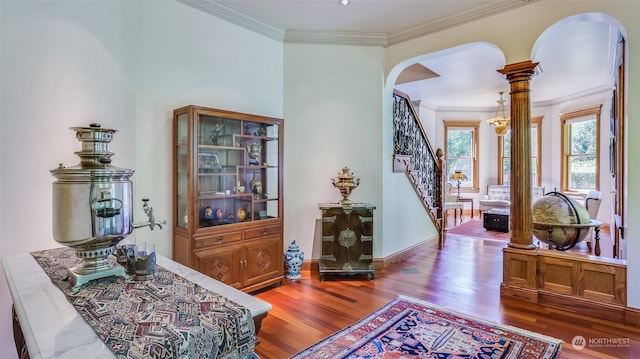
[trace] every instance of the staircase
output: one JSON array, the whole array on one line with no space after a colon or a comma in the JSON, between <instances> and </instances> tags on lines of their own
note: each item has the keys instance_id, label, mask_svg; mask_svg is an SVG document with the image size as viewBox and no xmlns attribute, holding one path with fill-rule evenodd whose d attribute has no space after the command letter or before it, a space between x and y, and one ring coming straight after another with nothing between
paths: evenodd
<instances>
[{"instance_id":1,"label":"staircase","mask_svg":"<svg viewBox=\"0 0 640 359\"><path fill-rule=\"evenodd\" d=\"M393 118L394 148L394 172L405 172L433 223L440 233L440 247L444 245L444 226L442 206L443 192L443 153L441 149L434 150L430 144L413 105L408 96L394 89Z\"/></svg>"}]
</instances>

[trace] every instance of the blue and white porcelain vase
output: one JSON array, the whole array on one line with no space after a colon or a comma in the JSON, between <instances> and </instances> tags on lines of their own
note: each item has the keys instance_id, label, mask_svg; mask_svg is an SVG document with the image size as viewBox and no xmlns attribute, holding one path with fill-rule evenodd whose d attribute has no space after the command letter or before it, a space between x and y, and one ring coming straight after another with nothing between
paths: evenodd
<instances>
[{"instance_id":1,"label":"blue and white porcelain vase","mask_svg":"<svg viewBox=\"0 0 640 359\"><path fill-rule=\"evenodd\" d=\"M301 251L299 247L294 240L288 247L284 255L284 259L287 270L286 279L298 279L302 277L300 272L304 257L304 252Z\"/></svg>"}]
</instances>

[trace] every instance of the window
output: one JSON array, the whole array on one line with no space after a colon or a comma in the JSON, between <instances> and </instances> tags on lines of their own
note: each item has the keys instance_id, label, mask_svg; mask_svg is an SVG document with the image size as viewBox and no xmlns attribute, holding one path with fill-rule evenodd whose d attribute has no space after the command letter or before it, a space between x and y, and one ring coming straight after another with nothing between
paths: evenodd
<instances>
[{"instance_id":1,"label":"window","mask_svg":"<svg viewBox=\"0 0 640 359\"><path fill-rule=\"evenodd\" d=\"M541 186L541 148L539 145L541 142L541 129L542 117L536 117L531 119L531 151L532 161L531 165L532 177L532 185L537 186ZM506 135L498 137L498 161L499 165L498 170L498 184L509 185L510 183L511 153L511 130L509 129Z\"/></svg>"},{"instance_id":2,"label":"window","mask_svg":"<svg viewBox=\"0 0 640 359\"><path fill-rule=\"evenodd\" d=\"M448 179L457 169L467 176L467 180L461 182L461 188L465 192L477 192L479 187L478 182L478 137L479 127L480 121L444 121L445 127L445 149Z\"/></svg>"},{"instance_id":3,"label":"window","mask_svg":"<svg viewBox=\"0 0 640 359\"><path fill-rule=\"evenodd\" d=\"M562 132L562 190L565 191L587 192L593 190L599 190L599 130L601 106L590 108L560 115Z\"/></svg>"}]
</instances>

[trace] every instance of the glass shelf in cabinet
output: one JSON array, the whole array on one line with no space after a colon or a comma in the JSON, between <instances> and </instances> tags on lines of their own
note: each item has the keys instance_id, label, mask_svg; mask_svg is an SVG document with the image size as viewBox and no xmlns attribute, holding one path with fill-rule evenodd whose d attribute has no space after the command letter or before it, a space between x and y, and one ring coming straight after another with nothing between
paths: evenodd
<instances>
[{"instance_id":1,"label":"glass shelf in cabinet","mask_svg":"<svg viewBox=\"0 0 640 359\"><path fill-rule=\"evenodd\" d=\"M241 150L245 150L245 148L237 146L233 146L229 145L230 146L217 145L203 144L199 144L198 147L200 149L220 150L236 150L240 151Z\"/></svg>"},{"instance_id":2,"label":"glass shelf in cabinet","mask_svg":"<svg viewBox=\"0 0 640 359\"><path fill-rule=\"evenodd\" d=\"M253 202L263 202L276 201L280 198L276 197L269 197L267 198L260 198L258 199L254 198Z\"/></svg>"},{"instance_id":3,"label":"glass shelf in cabinet","mask_svg":"<svg viewBox=\"0 0 640 359\"><path fill-rule=\"evenodd\" d=\"M213 170L206 167L200 167L199 170L198 175L201 176L236 176L235 170L234 172L228 172L230 171L225 172L224 169L220 170ZM225 166L229 168L235 168L232 166Z\"/></svg>"},{"instance_id":4,"label":"glass shelf in cabinet","mask_svg":"<svg viewBox=\"0 0 640 359\"><path fill-rule=\"evenodd\" d=\"M265 164L267 165L262 164L264 165L253 165L247 166L243 165L237 166L235 166L242 169L255 170L256 170L264 168L277 168L279 167L275 165Z\"/></svg>"},{"instance_id":5,"label":"glass shelf in cabinet","mask_svg":"<svg viewBox=\"0 0 640 359\"><path fill-rule=\"evenodd\" d=\"M260 140L264 140L271 141L278 140L278 137L257 135L238 134L234 134L234 137L239 138L247 139Z\"/></svg>"},{"instance_id":6,"label":"glass shelf in cabinet","mask_svg":"<svg viewBox=\"0 0 640 359\"><path fill-rule=\"evenodd\" d=\"M246 197L250 197L254 194L248 193L234 193L226 194L225 192L213 191L202 191L198 193L199 197L199 199L213 199L234 198L238 198L243 199Z\"/></svg>"}]
</instances>

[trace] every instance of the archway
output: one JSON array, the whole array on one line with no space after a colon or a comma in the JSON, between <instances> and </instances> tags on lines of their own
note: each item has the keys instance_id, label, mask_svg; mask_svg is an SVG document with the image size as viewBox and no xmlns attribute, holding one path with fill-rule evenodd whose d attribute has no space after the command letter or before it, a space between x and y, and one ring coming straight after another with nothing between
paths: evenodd
<instances>
[{"instance_id":1,"label":"archway","mask_svg":"<svg viewBox=\"0 0 640 359\"><path fill-rule=\"evenodd\" d=\"M610 168L613 174L610 187L600 189L604 192L626 188L624 163L625 145L619 142L624 138L624 90L624 32L616 21L603 14L584 14L570 17L556 23L540 36L532 51L532 63L540 63L544 76L534 77L531 81L531 97L524 106L532 106L531 116L535 116L537 111L545 118L543 127L546 152L542 153L543 169L543 185L549 188L558 187L559 137L557 116L560 111L597 102L606 108L602 113L611 113L611 126L607 120L601 130L607 143L610 137L615 139L610 152L609 146L601 146L607 155L600 156L603 168ZM626 283L626 261L613 262L603 271L585 268L580 261L567 258L564 264L553 263L554 270L567 271L566 282L547 282L548 277L544 277L549 253L519 249L505 251L505 272L502 286L504 295L519 297L542 303L550 298L557 303L569 294L572 298L571 302L587 300L593 305L598 306L594 296L607 299L609 306L612 302L619 313L626 312L626 288L618 287L622 282ZM457 109L435 103L428 103L422 107L429 113L427 121L433 121L434 139L439 136L438 130L439 120L448 115L466 112L480 118L491 109L472 108L470 100L458 105ZM604 204L605 208L614 207L616 212L624 213L624 199L618 190L613 206ZM457 91L443 77L435 90L440 91L439 95L448 91ZM438 57L434 54L410 60L402 64L403 68L410 64ZM394 81L401 69L392 72L388 81ZM434 85L434 79L425 79L425 85ZM417 99L422 104L429 100L418 95ZM616 287L608 287L605 282L616 283ZM473 67L473 59L468 59L467 66ZM447 51L459 51L464 47L460 46ZM610 175L606 170L600 176ZM606 276L603 282L597 279ZM585 291L585 283L590 287ZM580 274L573 277L577 270ZM609 161L615 162L609 167ZM492 71L503 68L499 66ZM405 93L411 92L404 88Z\"/></svg>"},{"instance_id":2,"label":"archway","mask_svg":"<svg viewBox=\"0 0 640 359\"><path fill-rule=\"evenodd\" d=\"M407 94L417 106L421 120L432 145L437 148L444 148L442 120L451 119L464 120L470 118L481 120L480 135L481 147L479 155L482 171L478 187L466 192L477 202L484 195L487 185L497 183L498 161L497 140L483 120L492 116L495 112L497 93L508 89L508 83L496 70L504 67L505 61L501 50L491 43L477 42L462 45L406 60L394 67L388 77L388 83L402 82L394 87ZM532 116L543 118L543 137L559 144L559 132L553 123L553 117L569 103L574 106L580 100L596 102L605 100L608 104L602 113L611 108L612 99L611 92L614 87L613 65L617 61L610 56L617 45L617 37L621 33L616 21L603 14L584 14L566 18L553 25L540 35L532 51L532 60L541 64L542 74L533 78L531 86ZM557 168L558 159L554 157L559 145L548 146L544 144L542 156L542 186L549 190L558 187ZM603 163L600 168L609 168L609 129L607 125L601 137L607 142L601 146ZM616 181L624 179L622 135L618 134L616 144L619 156ZM426 77L412 81L404 78L405 72L418 66L425 70L417 73ZM620 183L615 186L604 186L601 192L609 194L611 188L624 188L624 184ZM609 223L606 212L602 211L601 221ZM607 209L612 207L608 198L601 206ZM618 200L619 213L624 214L622 200ZM622 111L622 106L616 106L617 111ZM618 124L617 129L621 130L625 127ZM602 171L603 177L607 177L607 171ZM566 43L572 39L571 47Z\"/></svg>"},{"instance_id":3,"label":"archway","mask_svg":"<svg viewBox=\"0 0 640 359\"><path fill-rule=\"evenodd\" d=\"M622 249L618 244L614 250L614 257L626 259L626 252L619 228L624 228L626 202L625 198L626 178L624 165L626 149L624 131L625 126L624 81L626 69L624 56L626 44L624 30L619 22L607 15L596 13L588 13L571 16L557 22L540 35L532 50L531 57L534 62L539 62L543 70L541 74L533 78L531 85L533 91L540 93L539 101L549 103L552 110L547 112L546 119L545 136L552 137L554 146L544 148L550 153L562 153L559 147L561 128L559 114L582 109L594 105L602 105L599 133L599 191L604 195L598 219L606 223L610 223L615 243L623 243ZM553 183L560 184L561 180L557 161L547 165L546 171ZM561 62L555 59L570 59ZM576 86L566 86L571 83L576 83Z\"/></svg>"}]
</instances>

